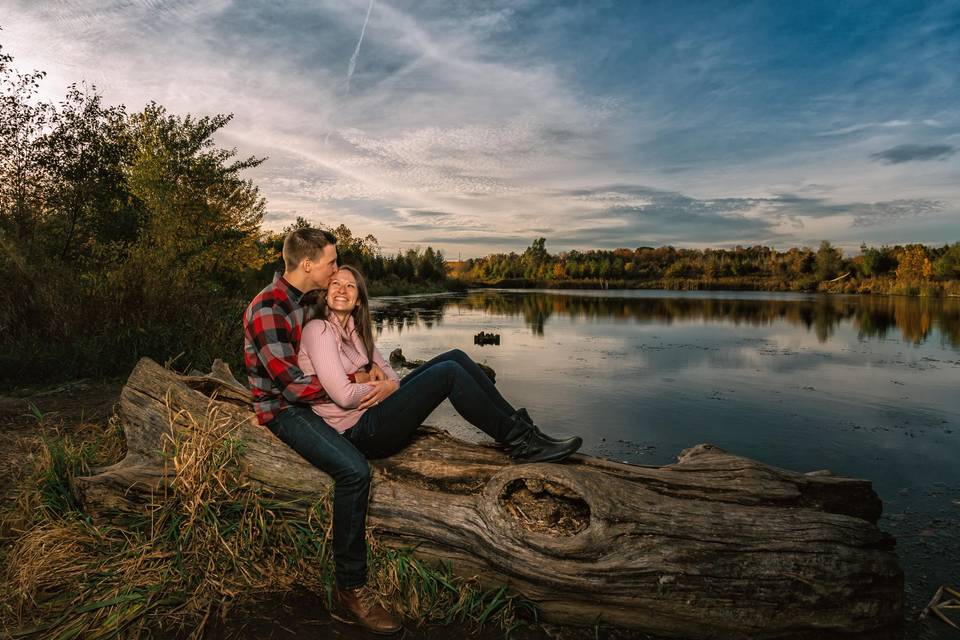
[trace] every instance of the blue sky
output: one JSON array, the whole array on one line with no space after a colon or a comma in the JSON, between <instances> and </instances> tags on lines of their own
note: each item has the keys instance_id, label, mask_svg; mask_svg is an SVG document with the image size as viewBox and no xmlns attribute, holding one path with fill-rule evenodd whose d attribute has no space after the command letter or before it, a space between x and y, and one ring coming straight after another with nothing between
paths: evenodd
<instances>
[{"instance_id":1,"label":"blue sky","mask_svg":"<svg viewBox=\"0 0 960 640\"><path fill-rule=\"evenodd\" d=\"M955 242L960 236L960 2L807 1L721 2L528 2L339 0L247 1L123 0L4 0L0 40L19 68L46 69L45 95L55 99L72 80L96 84L109 100L137 109L152 99L179 113L235 113L219 142L270 159L250 174L268 198L267 228L280 228L298 217L376 235L387 252L430 244L455 257L521 249L543 235L550 250L668 245L695 247L766 244L781 248L830 240L852 252L862 243Z\"/></svg>"}]
</instances>

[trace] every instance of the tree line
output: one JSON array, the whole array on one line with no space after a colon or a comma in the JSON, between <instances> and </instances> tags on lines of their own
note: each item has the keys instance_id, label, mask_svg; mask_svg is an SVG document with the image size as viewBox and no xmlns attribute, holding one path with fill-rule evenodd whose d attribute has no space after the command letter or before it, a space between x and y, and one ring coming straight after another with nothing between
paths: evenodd
<instances>
[{"instance_id":1,"label":"tree line","mask_svg":"<svg viewBox=\"0 0 960 640\"><path fill-rule=\"evenodd\" d=\"M862 245L858 256L846 257L828 241L823 241L817 249L802 247L779 251L767 246L738 246L733 249L688 249L669 246L580 251L575 250L552 254L547 251L545 238L540 237L521 253L498 253L457 264L457 275L467 281L535 286L603 286L667 288L721 288L775 290L922 294L929 295L960 294L960 242L934 247L916 244L877 247Z\"/></svg>"},{"instance_id":2,"label":"tree line","mask_svg":"<svg viewBox=\"0 0 960 640\"><path fill-rule=\"evenodd\" d=\"M266 203L257 186L242 173L265 162L263 158L237 156L236 150L217 147L213 136L230 123L231 115L196 116L172 114L152 101L137 111L105 103L95 87L73 84L59 103L37 98L44 72L19 72L0 45L0 272L5 284L0 293L0 383L125 373L141 354L182 366L207 366L214 357L226 357L239 366L242 344L241 313L247 303L279 268L283 234L262 229ZM357 264L371 279L374 294L443 287L446 279L443 254L429 247L384 257L374 236L356 237L344 225L334 228L343 262ZM294 226L309 224L300 218Z\"/></svg>"}]
</instances>

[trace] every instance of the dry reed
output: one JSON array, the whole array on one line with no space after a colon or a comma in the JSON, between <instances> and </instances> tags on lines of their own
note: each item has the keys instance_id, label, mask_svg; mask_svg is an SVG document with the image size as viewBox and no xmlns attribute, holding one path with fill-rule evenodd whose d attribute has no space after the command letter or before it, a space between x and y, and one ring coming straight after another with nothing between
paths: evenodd
<instances>
[{"instance_id":1,"label":"dry reed","mask_svg":"<svg viewBox=\"0 0 960 640\"><path fill-rule=\"evenodd\" d=\"M246 480L239 464L244 449L236 424L212 403L205 416L171 412L172 437L165 442L165 458L170 479L152 498L143 515L94 522L73 497L69 482L109 455L118 458L123 450L122 432L114 418L105 433L79 440L59 433L39 439L39 464L20 492L16 505L4 515L2 531L7 568L0 584L0 609L3 631L13 638L90 638L137 637L153 629L189 631L198 637L211 619L226 617L231 607L298 586L307 587L328 603L334 577L331 553L330 494L315 504L279 501ZM502 589L484 589L477 580L457 577L450 565L436 566L415 558L412 551L387 547L368 531L372 579L381 598L414 624L459 622L474 625L495 623L508 630L518 623L517 613L533 607Z\"/></svg>"}]
</instances>

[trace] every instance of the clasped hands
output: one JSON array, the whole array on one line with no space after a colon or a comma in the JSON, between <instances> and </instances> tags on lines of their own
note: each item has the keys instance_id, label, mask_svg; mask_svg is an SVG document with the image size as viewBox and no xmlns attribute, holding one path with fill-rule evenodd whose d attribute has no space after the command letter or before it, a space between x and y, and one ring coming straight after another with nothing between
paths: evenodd
<instances>
[{"instance_id":1,"label":"clasped hands","mask_svg":"<svg viewBox=\"0 0 960 640\"><path fill-rule=\"evenodd\" d=\"M363 397L357 409L365 409L378 404L396 391L399 387L399 382L387 378L386 374L378 366L374 364L369 373L360 371L354 374L355 382L369 385L374 388L367 395Z\"/></svg>"}]
</instances>

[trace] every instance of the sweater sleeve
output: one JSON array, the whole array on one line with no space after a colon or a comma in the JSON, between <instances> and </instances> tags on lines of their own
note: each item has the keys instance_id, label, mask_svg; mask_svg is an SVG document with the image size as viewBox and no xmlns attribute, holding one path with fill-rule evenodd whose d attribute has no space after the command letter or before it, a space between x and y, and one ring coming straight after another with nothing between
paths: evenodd
<instances>
[{"instance_id":1,"label":"sweater sleeve","mask_svg":"<svg viewBox=\"0 0 960 640\"><path fill-rule=\"evenodd\" d=\"M360 402L372 389L369 385L351 382L345 370L340 356L339 337L336 332L330 329L325 321L315 320L307 324L303 331L300 348L310 360L322 386L332 401L342 408L356 408Z\"/></svg>"},{"instance_id":2,"label":"sweater sleeve","mask_svg":"<svg viewBox=\"0 0 960 640\"><path fill-rule=\"evenodd\" d=\"M385 374L387 378L399 382L399 377L395 370L391 366L384 358L378 348L374 347L373 352L373 361Z\"/></svg>"}]
</instances>

